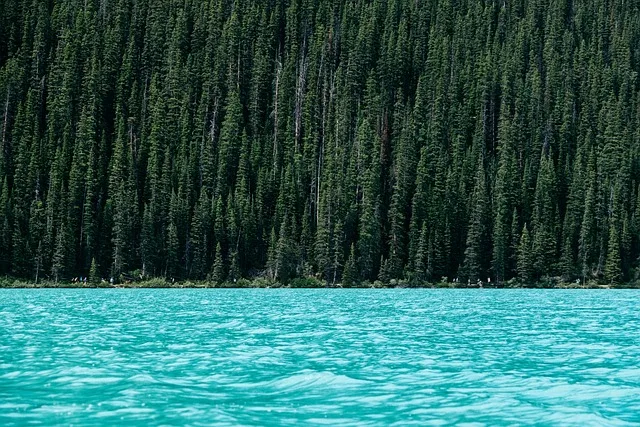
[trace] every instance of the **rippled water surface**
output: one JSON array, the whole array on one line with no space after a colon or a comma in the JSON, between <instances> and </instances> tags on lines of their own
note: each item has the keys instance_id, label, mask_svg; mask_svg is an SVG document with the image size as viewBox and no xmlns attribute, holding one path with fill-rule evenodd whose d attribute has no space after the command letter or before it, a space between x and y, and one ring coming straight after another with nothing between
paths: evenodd
<instances>
[{"instance_id":1,"label":"rippled water surface","mask_svg":"<svg viewBox=\"0 0 640 427\"><path fill-rule=\"evenodd\" d=\"M114 425L361 425L366 426L467 424L472 425L640 425L640 291L476 290L109 290L0 290L0 425L51 424Z\"/></svg>"}]
</instances>

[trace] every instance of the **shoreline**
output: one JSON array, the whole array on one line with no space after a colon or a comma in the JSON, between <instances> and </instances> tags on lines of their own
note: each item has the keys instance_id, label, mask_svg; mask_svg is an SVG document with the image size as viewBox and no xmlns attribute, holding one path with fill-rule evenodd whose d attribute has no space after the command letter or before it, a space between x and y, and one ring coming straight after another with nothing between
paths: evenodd
<instances>
[{"instance_id":1,"label":"shoreline","mask_svg":"<svg viewBox=\"0 0 640 427\"><path fill-rule=\"evenodd\" d=\"M42 281L38 282L11 278L0 279L0 289L270 289L411 289L640 289L639 285L635 283L625 283L612 285L589 282L587 284L549 281L526 284L513 281L499 284L468 285L459 283L447 282L411 284L393 281L389 283L376 282L372 283L366 282L352 285L332 284L312 279L298 279L286 284L263 279L251 280L243 279L234 283L229 282L219 283L208 281L193 281L171 282L160 279L152 279L127 283L113 284L106 282L89 282L85 283Z\"/></svg>"}]
</instances>

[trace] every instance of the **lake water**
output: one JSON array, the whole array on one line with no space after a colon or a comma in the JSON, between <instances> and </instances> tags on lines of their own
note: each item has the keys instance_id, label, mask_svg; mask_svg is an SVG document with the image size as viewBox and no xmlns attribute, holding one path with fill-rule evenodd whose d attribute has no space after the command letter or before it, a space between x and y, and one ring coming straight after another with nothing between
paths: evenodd
<instances>
[{"instance_id":1,"label":"lake water","mask_svg":"<svg viewBox=\"0 0 640 427\"><path fill-rule=\"evenodd\" d=\"M0 425L49 424L116 425L327 425L331 426L448 425L523 425L623 426L640 424L640 292L628 290L308 290L260 289L246 290L109 290L0 290Z\"/></svg>"}]
</instances>

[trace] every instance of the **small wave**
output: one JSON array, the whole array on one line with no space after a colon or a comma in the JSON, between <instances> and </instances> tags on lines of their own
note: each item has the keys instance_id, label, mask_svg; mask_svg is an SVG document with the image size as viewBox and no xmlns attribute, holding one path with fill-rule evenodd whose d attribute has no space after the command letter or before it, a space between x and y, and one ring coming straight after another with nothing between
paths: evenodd
<instances>
[{"instance_id":1,"label":"small wave","mask_svg":"<svg viewBox=\"0 0 640 427\"><path fill-rule=\"evenodd\" d=\"M272 329L264 328L256 328L249 331L247 331L251 334L256 335L270 334L274 332Z\"/></svg>"},{"instance_id":2,"label":"small wave","mask_svg":"<svg viewBox=\"0 0 640 427\"><path fill-rule=\"evenodd\" d=\"M129 378L129 381L140 384L155 384L160 383L150 375L146 374L138 374Z\"/></svg>"},{"instance_id":3,"label":"small wave","mask_svg":"<svg viewBox=\"0 0 640 427\"><path fill-rule=\"evenodd\" d=\"M97 412L94 416L98 418L117 417L121 417L125 415L144 415L149 414L154 412L154 410L150 408L132 407L127 408L123 408L111 411L103 411Z\"/></svg>"},{"instance_id":4,"label":"small wave","mask_svg":"<svg viewBox=\"0 0 640 427\"><path fill-rule=\"evenodd\" d=\"M288 377L277 380L271 383L271 386L276 389L289 392L311 388L320 388L324 387L331 388L353 388L361 386L368 383L368 381L356 379L343 375L335 374L328 371L317 372L313 371L292 375Z\"/></svg>"}]
</instances>

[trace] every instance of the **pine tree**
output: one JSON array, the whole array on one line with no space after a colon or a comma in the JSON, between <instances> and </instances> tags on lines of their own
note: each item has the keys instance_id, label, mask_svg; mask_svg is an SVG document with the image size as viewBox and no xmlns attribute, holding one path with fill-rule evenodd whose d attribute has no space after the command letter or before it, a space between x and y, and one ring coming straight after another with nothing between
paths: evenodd
<instances>
[{"instance_id":1,"label":"pine tree","mask_svg":"<svg viewBox=\"0 0 640 427\"><path fill-rule=\"evenodd\" d=\"M365 118L360 125L358 138L362 141L365 156L370 156L365 161L362 179L362 189L361 212L359 224L357 250L359 255L358 264L361 278L365 280L375 280L378 274L379 262L382 250L381 221L380 175L380 160L377 154L381 148L376 146L377 138L371 132L373 124ZM318 230L322 230L323 223L318 225Z\"/></svg>"},{"instance_id":2,"label":"pine tree","mask_svg":"<svg viewBox=\"0 0 640 427\"><path fill-rule=\"evenodd\" d=\"M525 284L529 283L533 278L533 259L530 233L526 224L523 228L518 249L517 271L519 279Z\"/></svg>"},{"instance_id":3,"label":"pine tree","mask_svg":"<svg viewBox=\"0 0 640 427\"><path fill-rule=\"evenodd\" d=\"M9 273L11 266L11 250L12 246L11 239L11 215L12 209L10 203L8 184L5 177L2 187L2 190L0 194L0 273L6 274Z\"/></svg>"},{"instance_id":4,"label":"pine tree","mask_svg":"<svg viewBox=\"0 0 640 427\"><path fill-rule=\"evenodd\" d=\"M237 172L238 154L241 143L242 131L242 107L237 89L232 87L229 91L225 113L225 117L221 129L219 146L218 151L218 168L216 182L216 194L226 196L233 187Z\"/></svg>"},{"instance_id":5,"label":"pine tree","mask_svg":"<svg viewBox=\"0 0 640 427\"><path fill-rule=\"evenodd\" d=\"M511 246L512 237L511 232L515 196L513 191L514 183L517 179L515 167L516 159L515 147L512 146L516 141L511 122L507 119L507 105L503 104L500 120L499 138L501 141L499 163L495 186L494 203L493 247L492 268L497 282L508 280L512 273L510 268Z\"/></svg>"},{"instance_id":6,"label":"pine tree","mask_svg":"<svg viewBox=\"0 0 640 427\"><path fill-rule=\"evenodd\" d=\"M588 164L587 187L586 196L584 202L584 209L580 231L579 246L579 257L583 281L588 277L590 278L594 272L597 274L597 265L594 265L596 261L597 239L597 226L596 222L597 202L597 195L598 191L597 184L596 157L592 150Z\"/></svg>"},{"instance_id":7,"label":"pine tree","mask_svg":"<svg viewBox=\"0 0 640 427\"><path fill-rule=\"evenodd\" d=\"M206 275L207 259L208 235L206 225L210 223L209 216L210 203L205 191L202 191L199 199L195 207L192 221L190 229L191 230L189 242L192 256L189 276L198 279L202 279Z\"/></svg>"},{"instance_id":8,"label":"pine tree","mask_svg":"<svg viewBox=\"0 0 640 427\"><path fill-rule=\"evenodd\" d=\"M605 277L610 284L618 284L622 279L620 243L620 237L616 226L612 224L610 228L607 257L605 265Z\"/></svg>"},{"instance_id":9,"label":"pine tree","mask_svg":"<svg viewBox=\"0 0 640 427\"><path fill-rule=\"evenodd\" d=\"M112 220L111 241L113 249L111 275L118 276L131 266L133 255L134 223L137 212L133 181L133 168L131 156L131 148L124 142L127 137L122 117L118 124L118 135L115 143L114 152L111 160L108 192L111 197L107 203L112 208Z\"/></svg>"},{"instance_id":10,"label":"pine tree","mask_svg":"<svg viewBox=\"0 0 640 427\"><path fill-rule=\"evenodd\" d=\"M484 168L480 159L471 201L472 205L469 223L463 270L466 278L474 282L485 277L485 265L484 254L486 254L487 234L487 229L486 231L488 202Z\"/></svg>"},{"instance_id":11,"label":"pine tree","mask_svg":"<svg viewBox=\"0 0 640 427\"><path fill-rule=\"evenodd\" d=\"M423 223L417 247L414 263L414 268L415 278L419 284L428 280L431 276L428 270L429 239L429 235L426 223Z\"/></svg>"},{"instance_id":12,"label":"pine tree","mask_svg":"<svg viewBox=\"0 0 640 427\"><path fill-rule=\"evenodd\" d=\"M65 266L67 262L66 255L66 231L62 226L57 235L56 243L53 255L52 266L52 275L55 283L64 278L65 270Z\"/></svg>"},{"instance_id":13,"label":"pine tree","mask_svg":"<svg viewBox=\"0 0 640 427\"><path fill-rule=\"evenodd\" d=\"M550 155L542 154L535 195L533 225L534 223L533 234L532 248L534 259L534 269L536 277L540 277L544 275L552 275L555 269L555 262L557 259L557 233L558 223L556 207L556 192L557 184L554 173L552 160Z\"/></svg>"},{"instance_id":14,"label":"pine tree","mask_svg":"<svg viewBox=\"0 0 640 427\"><path fill-rule=\"evenodd\" d=\"M153 209L150 204L145 205L142 225L141 238L141 246L142 268L143 275L146 276L154 273L154 269L155 257L157 252L155 232L153 224L152 213Z\"/></svg>"},{"instance_id":15,"label":"pine tree","mask_svg":"<svg viewBox=\"0 0 640 427\"><path fill-rule=\"evenodd\" d=\"M177 227L175 222L171 221L168 226L167 233L167 241L166 245L167 249L167 258L165 276L169 278L174 278L179 277L179 244Z\"/></svg>"},{"instance_id":16,"label":"pine tree","mask_svg":"<svg viewBox=\"0 0 640 427\"><path fill-rule=\"evenodd\" d=\"M623 277L622 269L621 246L622 248L620 212L619 211L620 207L619 196L620 188L612 188L613 195L610 206L609 231L607 246L607 252L604 272L606 280L612 285L620 283Z\"/></svg>"},{"instance_id":17,"label":"pine tree","mask_svg":"<svg viewBox=\"0 0 640 427\"><path fill-rule=\"evenodd\" d=\"M34 200L30 209L29 230L30 242L29 246L32 248L33 258L33 277L37 283L44 269L45 249L43 243L43 239L45 236L45 210L43 202L39 200Z\"/></svg>"},{"instance_id":18,"label":"pine tree","mask_svg":"<svg viewBox=\"0 0 640 427\"><path fill-rule=\"evenodd\" d=\"M358 283L358 276L356 263L355 250L355 245L352 244L351 247L350 254L345 264L342 276L342 283L347 286L351 286Z\"/></svg>"},{"instance_id":19,"label":"pine tree","mask_svg":"<svg viewBox=\"0 0 640 427\"><path fill-rule=\"evenodd\" d=\"M210 276L210 280L218 284L222 283L226 280L225 273L225 268L223 258L222 251L220 243L217 243L215 250L214 256L214 260Z\"/></svg>"},{"instance_id":20,"label":"pine tree","mask_svg":"<svg viewBox=\"0 0 640 427\"><path fill-rule=\"evenodd\" d=\"M91 262L91 265L89 271L89 281L92 283L99 283L100 279L101 279L99 271L99 268L95 258L93 258Z\"/></svg>"}]
</instances>

